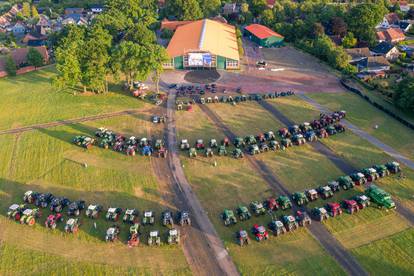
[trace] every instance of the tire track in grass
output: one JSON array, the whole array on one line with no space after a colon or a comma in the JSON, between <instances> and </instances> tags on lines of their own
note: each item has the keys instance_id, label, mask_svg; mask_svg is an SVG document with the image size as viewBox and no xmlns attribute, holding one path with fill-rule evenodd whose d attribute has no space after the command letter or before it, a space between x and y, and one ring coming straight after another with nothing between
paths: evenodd
<instances>
[{"instance_id":1,"label":"tire track in grass","mask_svg":"<svg viewBox=\"0 0 414 276\"><path fill-rule=\"evenodd\" d=\"M320 244L337 262L349 275L368 275L368 274L357 261L321 223L313 223L307 227L312 235ZM257 159L250 155L246 155L246 157L251 166L257 171L270 187L280 194L290 196L291 193L282 182L263 161ZM200 105L201 109L216 126L229 138L233 140L236 136L209 107L205 105ZM295 212L303 209L294 204L292 209Z\"/></svg>"},{"instance_id":2,"label":"tire track in grass","mask_svg":"<svg viewBox=\"0 0 414 276\"><path fill-rule=\"evenodd\" d=\"M13 147L10 161L9 168L7 174L9 179L12 179L15 175L17 162L16 162L19 143L21 135L20 133L17 133L14 138L13 143Z\"/></svg>"}]
</instances>

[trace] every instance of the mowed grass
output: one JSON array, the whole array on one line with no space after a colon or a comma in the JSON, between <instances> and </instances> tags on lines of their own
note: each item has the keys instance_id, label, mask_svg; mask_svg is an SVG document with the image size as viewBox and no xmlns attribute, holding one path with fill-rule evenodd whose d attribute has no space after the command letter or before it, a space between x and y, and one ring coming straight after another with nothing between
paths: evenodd
<instances>
[{"instance_id":1,"label":"mowed grass","mask_svg":"<svg viewBox=\"0 0 414 276\"><path fill-rule=\"evenodd\" d=\"M362 99L358 96L351 93L325 94L314 94L308 95L319 103L333 110L347 110L347 119L352 123L375 137L386 144L394 148L409 158L414 159L414 131L404 126L394 119L383 112L380 111ZM373 128L378 124L378 129Z\"/></svg>"},{"instance_id":2,"label":"mowed grass","mask_svg":"<svg viewBox=\"0 0 414 276\"><path fill-rule=\"evenodd\" d=\"M305 228L278 238L272 237L266 242L259 243L253 240L247 248L238 246L235 239L235 232L242 228L249 232L254 223L266 225L272 220L269 215L254 217L249 220L230 227L225 227L220 216L223 210L227 208L235 210L239 204L248 206L251 201L256 200L262 201L268 197L275 195L259 174L252 169L246 159L236 160L230 157L216 157L212 158L198 157L192 160L183 152L181 159L187 177L202 204L229 251L232 257L242 274L251 275L298 274L316 273L325 275L332 274L344 274L342 270L332 258L327 255ZM198 138L212 138L221 139L223 135L200 109L196 106L193 112L177 112L177 128L180 138L188 138L192 141ZM247 135L243 125L239 125L239 129L235 129L239 135ZM221 109L234 108L230 106L217 105L212 107ZM242 120L249 120L250 113L246 113ZM275 216L281 216L283 212L277 212ZM241 112L236 107L233 112ZM217 167L212 166L215 159ZM254 130L259 132L259 127Z\"/></svg>"},{"instance_id":3,"label":"mowed grass","mask_svg":"<svg viewBox=\"0 0 414 276\"><path fill-rule=\"evenodd\" d=\"M120 87L113 85L109 93L100 95L83 95L79 94L75 95L71 91L59 90L52 85L51 81L55 74L54 66L49 68L10 78L4 78L0 79L1 102L0 117L0 130L25 126L35 124L72 118L77 118L128 109L138 108L142 107L142 103L125 92Z\"/></svg>"},{"instance_id":4,"label":"mowed grass","mask_svg":"<svg viewBox=\"0 0 414 276\"><path fill-rule=\"evenodd\" d=\"M412 228L384 239L353 249L352 252L361 264L374 275L412 275L414 271L414 229Z\"/></svg>"},{"instance_id":5,"label":"mowed grass","mask_svg":"<svg viewBox=\"0 0 414 276\"><path fill-rule=\"evenodd\" d=\"M58 271L71 271L78 261L80 269L84 267L86 271L97 271L97 274L151 274L155 273L172 274L189 273L189 269L180 247L163 245L159 248L150 248L145 245L149 231L153 229L159 229L163 242L165 242L167 229L160 225L160 213L167 208L173 209L168 202L164 202L161 197L161 191L151 165L151 159L139 155L134 157L96 147L86 150L73 144L72 140L75 135L93 135L97 127L104 126L127 136L132 135L139 137L160 134L162 126L153 126L149 121L150 114L144 109L141 116L131 115L73 125L63 126L20 134L16 140L14 135L0 136L0 142L11 154L1 164L8 164L0 170L0 208L5 211L11 203L21 203L23 194L27 189L42 192L50 192L58 196L65 196L72 200L82 199L89 203L99 203L105 207L100 219L96 220L96 229L93 221L82 216L80 230L77 235L70 235L63 232L64 223L59 224L58 228L52 232L42 225L49 212L44 208L42 217L33 228L21 225L0 216L0 239L9 247L2 249L12 253L16 246L26 253L16 259L19 264L38 266L36 258L31 263L28 259L31 253L41 256L56 256L57 260L64 259ZM104 239L106 229L114 223L103 220L106 208L111 207L138 208L141 217L144 210L154 210L156 217L156 224L150 227L146 226L142 228L141 244L138 248L130 249L126 246L129 225L120 222L121 230L120 241L113 244L105 244ZM1 269L10 269L8 262L4 261ZM47 274L48 270L40 267L40 274ZM73 269L75 276L78 270Z\"/></svg>"}]
</instances>

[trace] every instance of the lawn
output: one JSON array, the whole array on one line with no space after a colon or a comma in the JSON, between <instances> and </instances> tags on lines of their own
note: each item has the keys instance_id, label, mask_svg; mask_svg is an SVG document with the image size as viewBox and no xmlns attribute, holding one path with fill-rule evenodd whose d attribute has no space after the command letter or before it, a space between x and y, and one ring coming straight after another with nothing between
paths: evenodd
<instances>
[{"instance_id":1,"label":"lawn","mask_svg":"<svg viewBox=\"0 0 414 276\"><path fill-rule=\"evenodd\" d=\"M20 202L24 192L29 189L41 192L47 191L60 196L65 196L73 200L84 199L88 203L101 203L105 211L108 206L127 208L137 208L142 216L143 210L155 210L156 222L154 226L141 228L142 236L142 243L146 244L147 236L151 229L159 229L162 236L162 242L166 241L166 229L159 224L159 217L164 208L172 208L169 203L161 199L162 193L149 159L141 156L130 157L120 153L95 147L90 150L86 150L71 143L73 136L81 134L92 135L97 127L104 126L127 136L132 135L140 137L160 134L162 126L154 126L149 122L150 114L148 109L143 109L139 116L128 115L97 121L52 128L23 133L17 136L0 136L1 151L8 154L2 155L3 160L0 167L0 208L5 211L9 205L15 202ZM189 274L189 269L181 247L163 245L159 248L149 248L145 244L130 250L125 244L127 239L129 225L121 223L121 242L107 244L103 241L106 229L113 224L104 220L103 216L96 221L96 229L91 219L81 218L82 225L77 236L63 233L64 222L60 224L56 230L50 231L43 226L44 219L49 212L44 208L42 218L33 228L15 223L2 216L0 220L0 239L3 243L1 250L5 257L0 262L0 274L9 274L11 267L10 261L16 260L17 269L37 269L38 262L51 256L60 266L39 267L39 274L46 274L54 268L58 271L74 271L70 274L80 274L83 268L91 273L104 274L151 274L155 273L172 274ZM31 255L39 256L31 261ZM15 252L24 252L14 257Z\"/></svg>"},{"instance_id":2,"label":"lawn","mask_svg":"<svg viewBox=\"0 0 414 276\"><path fill-rule=\"evenodd\" d=\"M80 117L100 114L129 109L133 109L142 107L142 103L121 90L119 86L112 85L109 93L102 95L83 95L79 94L75 95L70 91L63 91L56 88L51 84L51 80L55 75L55 69L52 67L47 69L37 71L10 78L4 78L0 79L0 90L2 93L2 100L0 112L0 130L25 126L35 124Z\"/></svg>"}]
</instances>

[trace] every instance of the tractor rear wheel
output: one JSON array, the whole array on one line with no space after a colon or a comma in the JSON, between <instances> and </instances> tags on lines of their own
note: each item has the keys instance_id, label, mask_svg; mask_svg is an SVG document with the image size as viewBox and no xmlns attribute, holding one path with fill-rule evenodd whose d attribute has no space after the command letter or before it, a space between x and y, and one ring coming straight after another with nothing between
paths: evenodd
<instances>
[{"instance_id":1,"label":"tractor rear wheel","mask_svg":"<svg viewBox=\"0 0 414 276\"><path fill-rule=\"evenodd\" d=\"M29 226L33 226L35 223L35 218L30 218L27 222L27 223Z\"/></svg>"}]
</instances>

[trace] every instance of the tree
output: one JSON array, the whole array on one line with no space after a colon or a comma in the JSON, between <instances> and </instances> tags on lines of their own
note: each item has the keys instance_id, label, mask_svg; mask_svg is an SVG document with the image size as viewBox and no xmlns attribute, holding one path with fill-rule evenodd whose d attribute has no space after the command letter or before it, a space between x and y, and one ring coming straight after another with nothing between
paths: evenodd
<instances>
[{"instance_id":1,"label":"tree","mask_svg":"<svg viewBox=\"0 0 414 276\"><path fill-rule=\"evenodd\" d=\"M34 18L38 18L39 16L38 10L37 9L35 5L32 5L31 8L31 16Z\"/></svg>"},{"instance_id":2,"label":"tree","mask_svg":"<svg viewBox=\"0 0 414 276\"><path fill-rule=\"evenodd\" d=\"M123 41L112 50L112 54L111 67L112 71L116 76L118 78L120 71L124 75L129 86L131 88L135 79L136 81L139 74L141 58L142 58L141 53L143 51L143 47L136 43L129 41Z\"/></svg>"},{"instance_id":3,"label":"tree","mask_svg":"<svg viewBox=\"0 0 414 276\"><path fill-rule=\"evenodd\" d=\"M271 26L274 24L275 16L274 18L274 13L269 9L265 9L267 10L263 11L261 19L263 24L270 27Z\"/></svg>"},{"instance_id":4,"label":"tree","mask_svg":"<svg viewBox=\"0 0 414 276\"><path fill-rule=\"evenodd\" d=\"M321 23L317 22L318 23L314 23L313 28L313 36L316 38L321 36L325 34L325 32L324 28Z\"/></svg>"},{"instance_id":5,"label":"tree","mask_svg":"<svg viewBox=\"0 0 414 276\"><path fill-rule=\"evenodd\" d=\"M31 14L30 5L28 2L24 2L22 8L22 16L26 18L30 18Z\"/></svg>"},{"instance_id":6,"label":"tree","mask_svg":"<svg viewBox=\"0 0 414 276\"><path fill-rule=\"evenodd\" d=\"M169 59L168 55L164 47L160 46L161 45L154 44L152 50L152 59L151 63L153 74L153 80L156 84L156 89L158 94L159 92L159 82L161 74L163 71L163 63L167 62Z\"/></svg>"},{"instance_id":7,"label":"tree","mask_svg":"<svg viewBox=\"0 0 414 276\"><path fill-rule=\"evenodd\" d=\"M347 26L343 18L341 17L334 17L333 19L332 17L331 24L332 32L334 35L338 35L342 37L347 33Z\"/></svg>"},{"instance_id":8,"label":"tree","mask_svg":"<svg viewBox=\"0 0 414 276\"><path fill-rule=\"evenodd\" d=\"M256 18L262 15L263 13L267 8L267 1L265 0L252 0L251 3L250 10Z\"/></svg>"},{"instance_id":9,"label":"tree","mask_svg":"<svg viewBox=\"0 0 414 276\"><path fill-rule=\"evenodd\" d=\"M124 38L124 40L132 41L139 44L144 45L154 43L156 42L156 37L154 31L151 30L143 24L139 23L134 24L134 25L127 29Z\"/></svg>"},{"instance_id":10,"label":"tree","mask_svg":"<svg viewBox=\"0 0 414 276\"><path fill-rule=\"evenodd\" d=\"M198 1L196 0L169 0L166 5L166 9L169 15L174 15L177 19L182 20L195 20L199 19L203 17L203 12L202 12Z\"/></svg>"},{"instance_id":11,"label":"tree","mask_svg":"<svg viewBox=\"0 0 414 276\"><path fill-rule=\"evenodd\" d=\"M16 76L17 71L17 67L15 63L15 62L11 56L12 55L8 55L6 59L5 68L6 71L9 76Z\"/></svg>"},{"instance_id":12,"label":"tree","mask_svg":"<svg viewBox=\"0 0 414 276\"><path fill-rule=\"evenodd\" d=\"M240 7L241 14L242 13L248 13L249 11L249 4L247 3L242 3Z\"/></svg>"},{"instance_id":13,"label":"tree","mask_svg":"<svg viewBox=\"0 0 414 276\"><path fill-rule=\"evenodd\" d=\"M352 32L348 32L346 36L343 38L342 42L342 46L345 48L351 48L355 47L357 43L357 39L354 36Z\"/></svg>"},{"instance_id":14,"label":"tree","mask_svg":"<svg viewBox=\"0 0 414 276\"><path fill-rule=\"evenodd\" d=\"M36 48L31 47L28 52L27 57L28 64L35 67L40 67L44 65L44 58Z\"/></svg>"},{"instance_id":15,"label":"tree","mask_svg":"<svg viewBox=\"0 0 414 276\"><path fill-rule=\"evenodd\" d=\"M394 101L396 105L404 110L410 111L414 111L414 78L412 77L408 77L404 79L398 84L394 98Z\"/></svg>"},{"instance_id":16,"label":"tree","mask_svg":"<svg viewBox=\"0 0 414 276\"><path fill-rule=\"evenodd\" d=\"M210 17L215 16L219 13L221 6L221 0L199 0L199 5L201 9L204 14L204 17Z\"/></svg>"}]
</instances>

